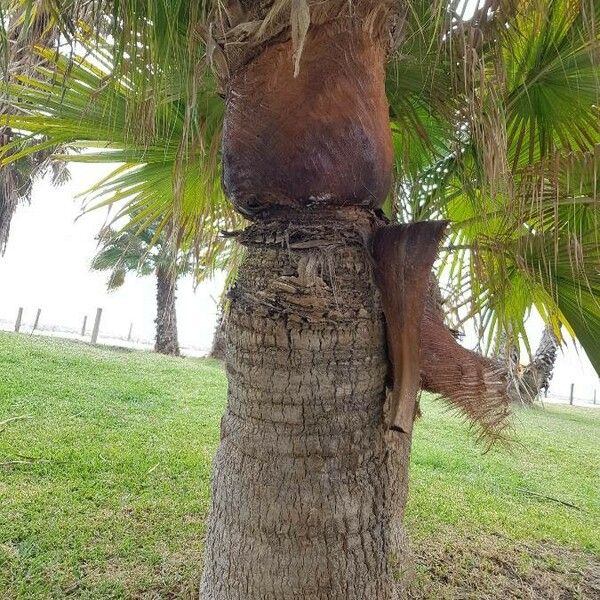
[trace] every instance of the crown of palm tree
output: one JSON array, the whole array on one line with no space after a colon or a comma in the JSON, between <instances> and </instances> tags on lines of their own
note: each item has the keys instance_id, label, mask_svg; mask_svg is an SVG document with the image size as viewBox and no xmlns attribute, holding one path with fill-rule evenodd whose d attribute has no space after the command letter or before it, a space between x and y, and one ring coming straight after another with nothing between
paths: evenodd
<instances>
[{"instance_id":1,"label":"crown of palm tree","mask_svg":"<svg viewBox=\"0 0 600 600\"><path fill-rule=\"evenodd\" d=\"M145 276L155 273L157 269L168 271L172 265L172 255L168 237L168 231L163 231L160 235L156 233L157 223L142 230L136 230L132 228L124 228L119 231L105 226L97 236L99 248L91 263L92 269L100 271L110 271L108 282L108 290L116 289L122 285L128 272L134 272L141 276ZM194 267L194 262L191 252L179 251L175 259L175 274L179 276L191 273Z\"/></svg>"}]
</instances>

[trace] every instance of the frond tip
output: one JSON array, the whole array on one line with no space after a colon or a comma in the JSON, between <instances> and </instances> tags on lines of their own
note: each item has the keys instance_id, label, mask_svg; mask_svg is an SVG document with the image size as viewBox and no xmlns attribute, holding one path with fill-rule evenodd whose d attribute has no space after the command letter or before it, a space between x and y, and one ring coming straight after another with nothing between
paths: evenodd
<instances>
[{"instance_id":1,"label":"frond tip","mask_svg":"<svg viewBox=\"0 0 600 600\"><path fill-rule=\"evenodd\" d=\"M460 345L444 321L436 280L432 277L423 317L421 336L421 385L424 390L438 394L452 406L464 414L478 431L479 439L486 439L490 444L502 437L510 422L510 404L508 374L505 367L499 362L469 350Z\"/></svg>"}]
</instances>

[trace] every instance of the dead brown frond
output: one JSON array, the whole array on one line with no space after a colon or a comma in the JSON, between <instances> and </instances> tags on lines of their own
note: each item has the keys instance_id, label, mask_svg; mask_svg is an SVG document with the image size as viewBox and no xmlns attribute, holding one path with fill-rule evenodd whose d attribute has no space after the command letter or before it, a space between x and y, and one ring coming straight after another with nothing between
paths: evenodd
<instances>
[{"instance_id":1,"label":"dead brown frond","mask_svg":"<svg viewBox=\"0 0 600 600\"><path fill-rule=\"evenodd\" d=\"M501 363L462 347L445 323L439 296L436 292L437 283L432 277L430 291L426 301L423 319L420 350L421 382L423 389L438 394L469 419L478 432L480 439L486 439L490 444L499 439L509 424L510 416L510 403L507 370Z\"/></svg>"},{"instance_id":2,"label":"dead brown frond","mask_svg":"<svg viewBox=\"0 0 600 600\"><path fill-rule=\"evenodd\" d=\"M373 253L376 264L375 275L381 294L387 329L388 351L390 358L393 378L392 397L390 412L390 428L410 434L415 416L417 395L420 384L420 351L421 325L426 297L429 289L429 275L436 257L438 246L447 224L443 221L431 221L401 225L391 225L378 229L375 233L373 243Z\"/></svg>"},{"instance_id":3,"label":"dead brown frond","mask_svg":"<svg viewBox=\"0 0 600 600\"><path fill-rule=\"evenodd\" d=\"M202 29L201 34L210 50L211 56L220 58L212 61L219 78L223 81L253 59L268 43L291 41L293 48L293 63L289 66L297 74L301 66L301 59L309 28L335 22L341 23L346 29L354 26L363 28L372 37L383 42L391 49L396 42L393 32L399 29L396 25L406 10L402 3L391 0L374 1L370 0L278 0L248 3L236 0L220 0L211 16L214 26Z\"/></svg>"}]
</instances>

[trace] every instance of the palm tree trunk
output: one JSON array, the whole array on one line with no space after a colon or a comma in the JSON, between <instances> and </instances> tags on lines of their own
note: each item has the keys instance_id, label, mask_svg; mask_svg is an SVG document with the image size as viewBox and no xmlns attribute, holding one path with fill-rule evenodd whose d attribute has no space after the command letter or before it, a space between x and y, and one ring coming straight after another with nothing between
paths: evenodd
<instances>
[{"instance_id":1,"label":"palm tree trunk","mask_svg":"<svg viewBox=\"0 0 600 600\"><path fill-rule=\"evenodd\" d=\"M402 521L407 491L408 459L419 384L446 396L473 419L483 416L484 433L505 421L504 382L489 364L458 346L434 310L424 311L430 273L443 222L381 228L380 208L390 190L393 155L385 83L385 59L401 23L399 2L370 0L292 3L291 38L286 40L284 11L266 16L270 2L232 0L221 14L222 50L229 64L223 75L227 96L223 135L223 184L232 203L254 223L238 237L248 251L232 292L227 331L228 403L214 464L212 508L208 524L201 600L394 600L400 592L398 582L407 566ZM234 43L244 26L265 19L254 44Z\"/></svg>"},{"instance_id":2,"label":"palm tree trunk","mask_svg":"<svg viewBox=\"0 0 600 600\"><path fill-rule=\"evenodd\" d=\"M221 304L219 311L213 339L213 341L209 357L220 360L225 360L227 339L226 337L227 327L227 316L225 308Z\"/></svg>"},{"instance_id":3,"label":"palm tree trunk","mask_svg":"<svg viewBox=\"0 0 600 600\"><path fill-rule=\"evenodd\" d=\"M532 407L542 392L547 392L551 381L559 347L558 341L551 326L546 326L539 345L530 363L522 369L519 365L517 353L517 361L510 364L510 372L512 376L512 383L510 389L512 402Z\"/></svg>"},{"instance_id":4,"label":"palm tree trunk","mask_svg":"<svg viewBox=\"0 0 600 600\"><path fill-rule=\"evenodd\" d=\"M393 574L402 563L403 536L402 521L406 492L410 436L386 433L384 414L388 365L382 310L365 241L376 221L368 210L357 209L334 212L305 212L285 220L254 224L239 237L248 252L232 292L227 332L228 407L221 426L222 440L214 461L213 504L207 532L205 566L201 592L202 600L387 600L396 596Z\"/></svg>"},{"instance_id":5,"label":"palm tree trunk","mask_svg":"<svg viewBox=\"0 0 600 600\"><path fill-rule=\"evenodd\" d=\"M156 271L157 285L157 303L156 332L155 351L164 354L178 356L180 353L177 330L176 309L176 285L177 277L173 269L166 267L158 267Z\"/></svg>"},{"instance_id":6,"label":"palm tree trunk","mask_svg":"<svg viewBox=\"0 0 600 600\"><path fill-rule=\"evenodd\" d=\"M552 378L555 364L559 347L559 342L551 326L547 325L544 329L540 343L530 364L525 370L531 381L531 386L538 396L542 392L547 392Z\"/></svg>"},{"instance_id":7,"label":"palm tree trunk","mask_svg":"<svg viewBox=\"0 0 600 600\"><path fill-rule=\"evenodd\" d=\"M201 596L202 600L391 600L398 594L394 576L404 565L402 518L406 494L410 433L388 431L386 383L389 368L382 306L367 245L380 221L375 216L391 185L392 151L384 65L389 38L385 11L376 10L372 18L362 18L355 3L342 2L331 15L319 13L321 5L311 5L310 23L299 54L298 41L277 39L241 56L233 43L226 46L230 63L223 140L223 179L225 190L236 208L255 223L238 238L248 251L232 292L227 331L228 408L222 422L222 439L214 461L212 510L208 525ZM261 17L262 2L237 3L248 21Z\"/></svg>"}]
</instances>

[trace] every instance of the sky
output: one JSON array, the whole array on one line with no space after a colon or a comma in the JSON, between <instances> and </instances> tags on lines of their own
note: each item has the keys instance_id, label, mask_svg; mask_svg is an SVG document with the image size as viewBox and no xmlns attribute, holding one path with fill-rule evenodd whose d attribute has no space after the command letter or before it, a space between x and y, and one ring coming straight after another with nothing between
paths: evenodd
<instances>
[{"instance_id":1,"label":"sky","mask_svg":"<svg viewBox=\"0 0 600 600\"><path fill-rule=\"evenodd\" d=\"M127 337L130 325L133 324L133 340L151 344L154 336L155 298L155 282L152 276L140 278L130 273L122 289L106 292L107 273L92 272L89 267L96 250L95 236L108 217L106 209L100 209L81 216L81 200L74 198L110 170L105 166L73 164L71 168L72 180L62 187L54 188L46 181L36 181L31 204L19 207L13 220L9 241L5 255L0 258L0 328L13 329L19 306L24 307L24 323L30 328L38 308L42 309L40 326L77 331L81 329L84 316L88 316L88 333L97 307L102 307L101 337ZM191 277L182 278L178 286L177 305L180 342L188 354L205 354L210 348L217 317L217 302L224 284L224 274L195 287ZM559 355L550 391L553 395L568 396L571 383L575 383L575 396L581 400L592 400L595 388L600 402L600 383L587 357L571 343ZM542 329L541 321L532 319L528 325L533 344L538 342ZM467 339L465 345L474 342Z\"/></svg>"}]
</instances>

